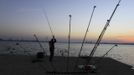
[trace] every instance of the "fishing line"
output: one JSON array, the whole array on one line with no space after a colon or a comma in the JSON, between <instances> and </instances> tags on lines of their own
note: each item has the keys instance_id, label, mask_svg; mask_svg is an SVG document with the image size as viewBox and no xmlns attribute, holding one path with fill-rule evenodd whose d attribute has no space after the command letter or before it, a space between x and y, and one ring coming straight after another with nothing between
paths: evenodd
<instances>
[{"instance_id":1,"label":"fishing line","mask_svg":"<svg viewBox=\"0 0 134 75\"><path fill-rule=\"evenodd\" d=\"M48 24L50 31L53 37L54 35L52 28L50 24L50 21L49 20L46 12L44 8L43 11L43 12Z\"/></svg>"}]
</instances>

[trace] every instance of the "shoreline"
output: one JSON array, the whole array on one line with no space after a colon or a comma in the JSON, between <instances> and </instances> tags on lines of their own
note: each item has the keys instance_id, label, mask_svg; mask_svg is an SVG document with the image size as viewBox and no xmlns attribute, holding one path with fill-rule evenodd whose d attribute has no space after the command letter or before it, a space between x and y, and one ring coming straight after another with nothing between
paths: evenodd
<instances>
[{"instance_id":1,"label":"shoreline","mask_svg":"<svg viewBox=\"0 0 134 75\"><path fill-rule=\"evenodd\" d=\"M38 42L35 40L21 40L23 41L19 40L0 40L0 42L29 42L33 43L34 42ZM104 42L99 43L102 44L112 44L125 45L134 45L134 43L121 43L115 42L117 43ZM81 44L83 42L70 42L73 44ZM95 44L95 42L90 43L92 42L85 42L85 44ZM48 41L39 41L42 43L48 43ZM67 44L69 42L56 42L59 43L63 43Z\"/></svg>"}]
</instances>

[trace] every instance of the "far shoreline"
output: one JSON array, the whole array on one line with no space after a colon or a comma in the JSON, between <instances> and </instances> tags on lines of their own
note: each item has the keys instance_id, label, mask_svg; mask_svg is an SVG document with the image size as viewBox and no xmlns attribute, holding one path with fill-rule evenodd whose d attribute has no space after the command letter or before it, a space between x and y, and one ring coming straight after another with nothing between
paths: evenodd
<instances>
[{"instance_id":1,"label":"far shoreline","mask_svg":"<svg viewBox=\"0 0 134 75\"><path fill-rule=\"evenodd\" d=\"M0 42L38 42L35 40L0 40ZM112 44L123 45L134 45L134 43L116 43L104 42L99 43L102 44L110 44L114 45ZM83 42L70 42L73 44L81 44ZM95 44L95 42L85 42L85 44ZM69 42L60 41L56 43L63 43L67 44ZM48 43L48 41L39 41L43 43Z\"/></svg>"}]
</instances>

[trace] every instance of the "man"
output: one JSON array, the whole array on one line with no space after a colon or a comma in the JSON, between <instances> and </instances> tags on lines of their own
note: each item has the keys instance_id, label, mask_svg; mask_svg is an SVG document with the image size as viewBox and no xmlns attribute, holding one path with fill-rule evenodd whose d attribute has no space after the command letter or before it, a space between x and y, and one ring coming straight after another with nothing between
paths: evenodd
<instances>
[{"instance_id":1,"label":"man","mask_svg":"<svg viewBox=\"0 0 134 75\"><path fill-rule=\"evenodd\" d=\"M56 42L56 40L54 36L53 37L49 42L49 46L50 54L49 61L51 62L53 58L54 54L55 45L54 45Z\"/></svg>"}]
</instances>

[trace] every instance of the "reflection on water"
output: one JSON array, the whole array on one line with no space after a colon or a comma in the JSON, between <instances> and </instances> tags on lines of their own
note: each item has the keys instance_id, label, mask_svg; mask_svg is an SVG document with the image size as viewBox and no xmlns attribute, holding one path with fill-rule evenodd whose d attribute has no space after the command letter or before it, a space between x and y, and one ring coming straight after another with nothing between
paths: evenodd
<instances>
[{"instance_id":1,"label":"reflection on water","mask_svg":"<svg viewBox=\"0 0 134 75\"><path fill-rule=\"evenodd\" d=\"M22 42L18 44L20 45L16 45L16 42L0 42L0 54L9 54L7 53L14 54L23 54L27 55L29 53L33 55L35 55L37 52L42 51L42 50L38 44L39 43L31 42ZM134 53L133 49L134 51L134 46L132 45L119 45L119 46L114 48L110 51L106 57L110 57L122 62L125 63L132 65L134 65ZM58 43L56 44L55 55L58 56L66 56L67 54L67 50L68 46L67 48L68 45L64 43ZM94 56L102 56L114 45L110 44L102 44L98 47L97 51L96 51ZM70 56L78 56L78 53L80 49L81 45L81 44L76 43L74 44L75 43L71 44L70 52ZM83 48L83 50L81 54L82 55L89 55L94 45L92 44L85 44ZM46 51L49 56L49 52L48 48L49 48L47 43L42 43L42 44Z\"/></svg>"}]
</instances>

